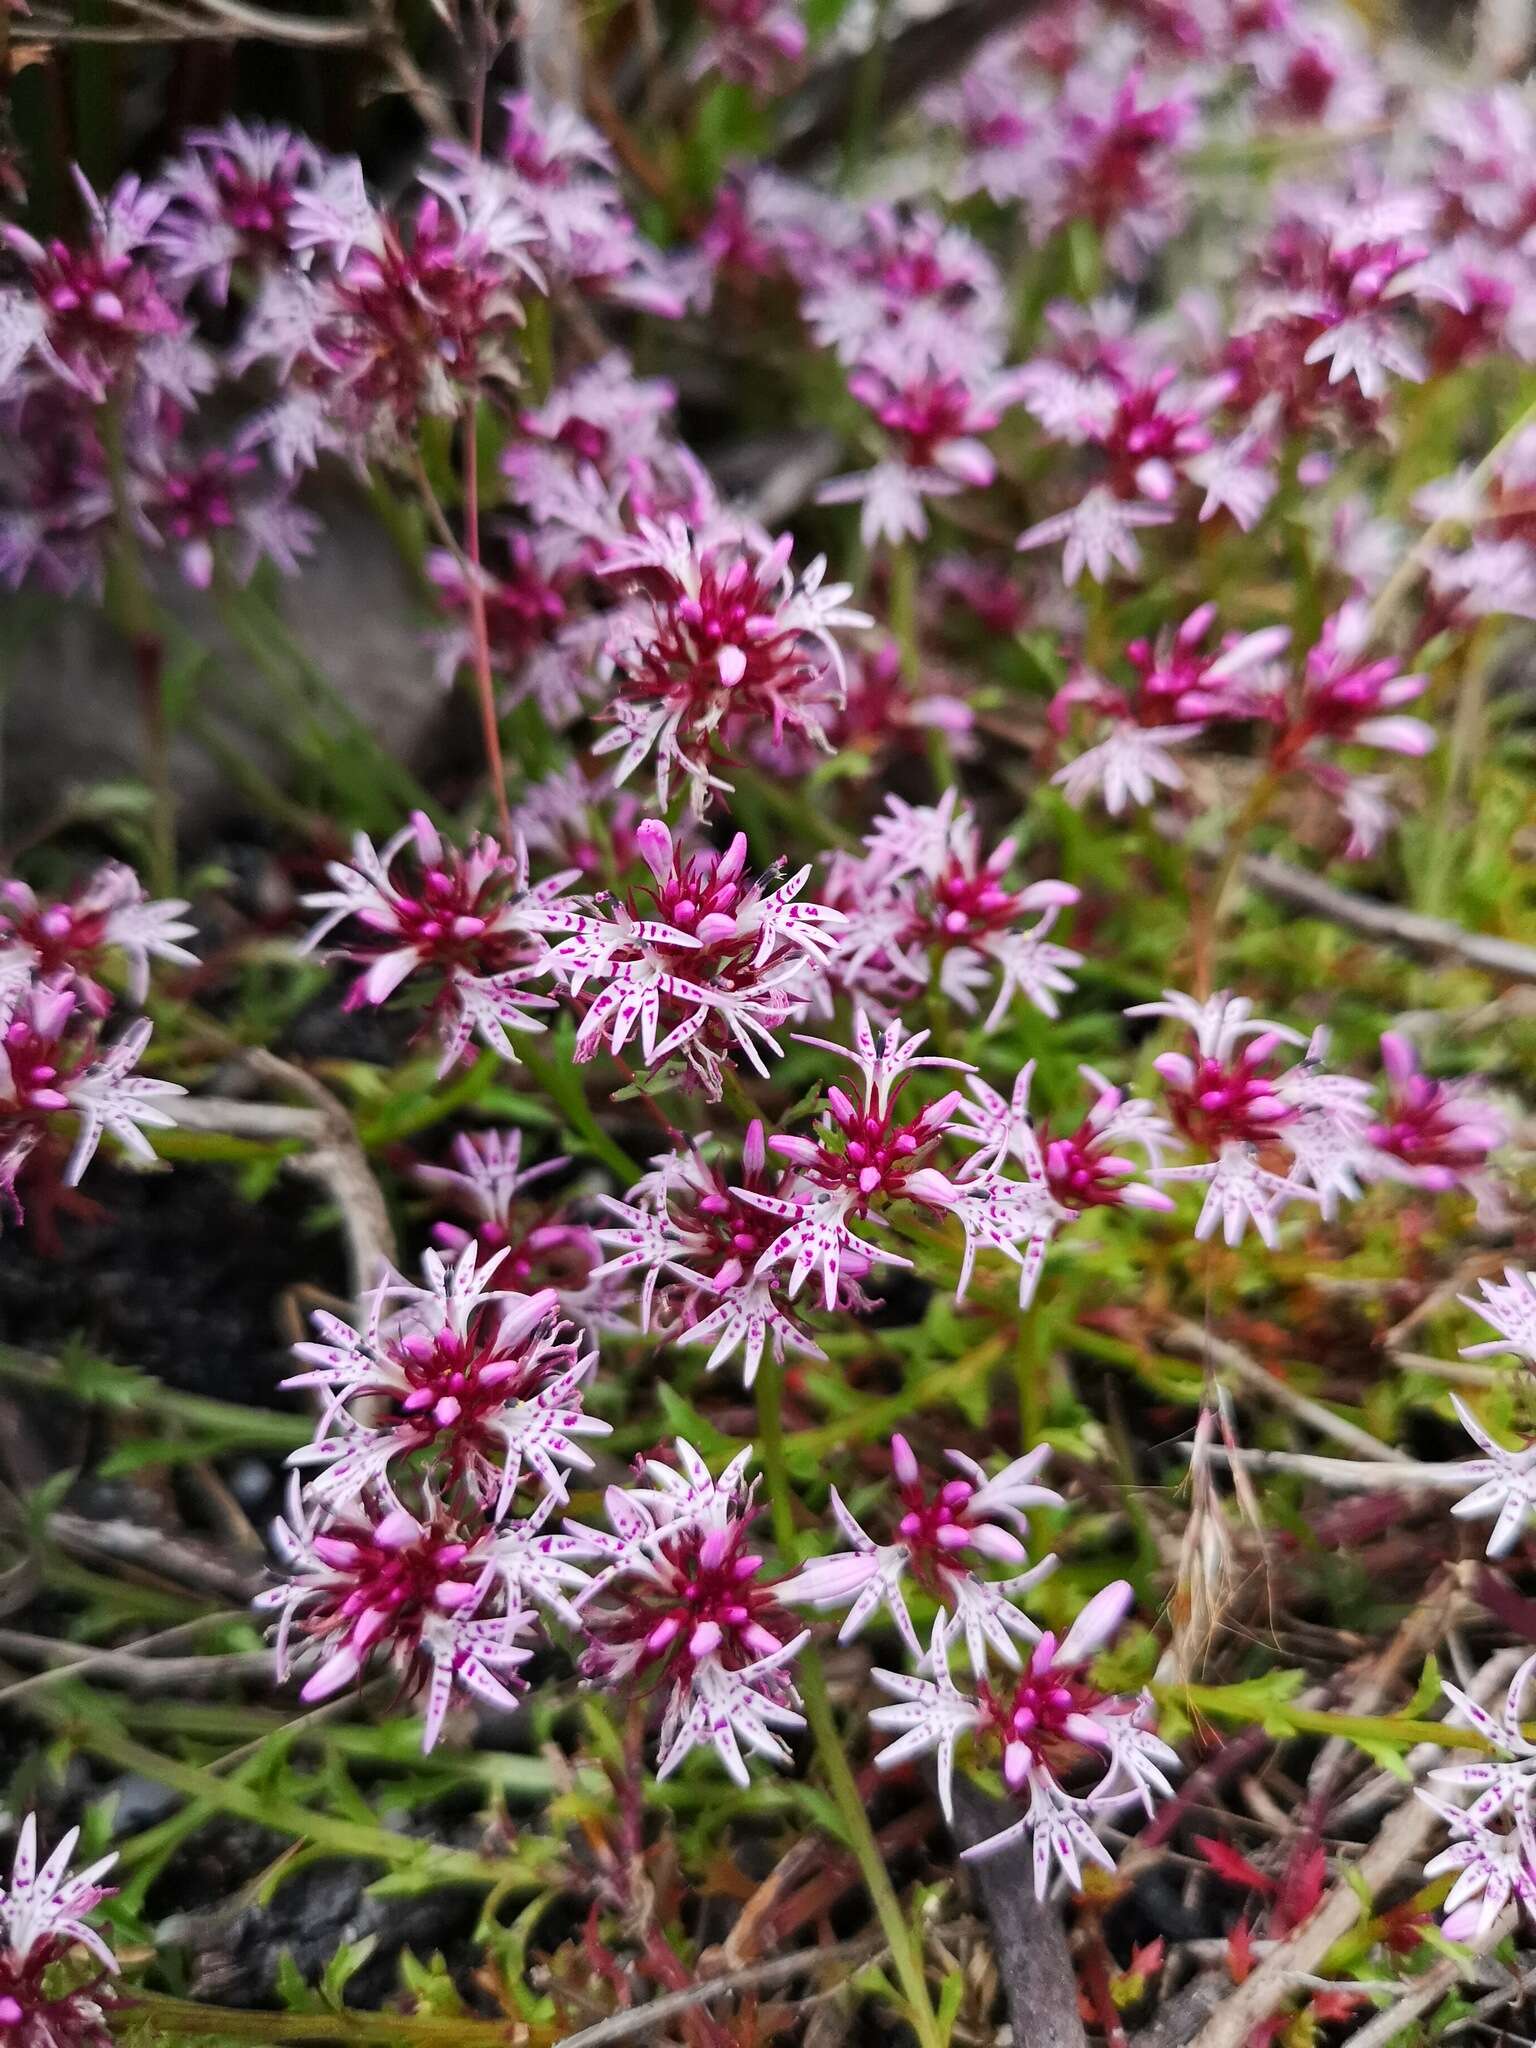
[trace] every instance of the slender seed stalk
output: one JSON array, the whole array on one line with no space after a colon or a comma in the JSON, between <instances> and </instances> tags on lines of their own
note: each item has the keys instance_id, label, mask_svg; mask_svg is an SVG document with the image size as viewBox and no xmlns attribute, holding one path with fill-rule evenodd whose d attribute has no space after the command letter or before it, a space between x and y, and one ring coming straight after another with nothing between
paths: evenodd
<instances>
[{"instance_id":1,"label":"slender seed stalk","mask_svg":"<svg viewBox=\"0 0 1536 2048\"><path fill-rule=\"evenodd\" d=\"M930 1998L921 1954L890 1880L839 1735L818 1650L809 1644L799 1653L795 1675L820 1763L885 1936L909 2009L909 2016L922 2048L943 2048L943 2039ZM795 1538L791 1486L785 1460L781 1404L781 1372L769 1362L757 1374L758 1451L768 1490L774 1536L784 1560L793 1559Z\"/></svg>"}]
</instances>

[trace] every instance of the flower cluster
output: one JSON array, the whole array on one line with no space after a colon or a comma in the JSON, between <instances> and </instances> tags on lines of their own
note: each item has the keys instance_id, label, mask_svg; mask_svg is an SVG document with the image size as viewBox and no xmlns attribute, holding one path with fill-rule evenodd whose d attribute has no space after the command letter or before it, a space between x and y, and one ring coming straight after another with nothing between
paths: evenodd
<instances>
[{"instance_id":1,"label":"flower cluster","mask_svg":"<svg viewBox=\"0 0 1536 2048\"><path fill-rule=\"evenodd\" d=\"M68 1869L80 1832L71 1828L39 1866L36 1817L29 1813L20 1826L10 1880L0 1884L0 2033L10 2048L110 2048L113 2035L106 2018L103 1978L118 1968L113 1954L88 1916L112 1893L98 1882L118 1859L110 1853L75 1874ZM84 1977L72 1964L76 1950L85 1950L97 1967Z\"/></svg>"},{"instance_id":2,"label":"flower cluster","mask_svg":"<svg viewBox=\"0 0 1536 2048\"><path fill-rule=\"evenodd\" d=\"M423 976L429 1017L443 1046L443 1072L462 1058L473 1036L509 1062L517 1057L507 1032L543 1029L533 1011L548 1003L527 985L544 972L547 950L542 936L565 916L556 900L575 875L567 871L531 884L525 848L507 849L481 834L463 851L449 844L425 815L418 812L380 849L359 833L350 862L331 862L328 871L335 887L308 896L306 906L324 913L304 943L313 949L342 926L349 930L340 955L365 966L346 998L347 1008L384 1003L408 978Z\"/></svg>"},{"instance_id":3,"label":"flower cluster","mask_svg":"<svg viewBox=\"0 0 1536 2048\"><path fill-rule=\"evenodd\" d=\"M929 1753L937 1756L941 1803L952 1818L953 1774L962 1737L998 1756L1008 1792L1023 1805L1023 1814L969 1854L991 1854L1026 1833L1032 1839L1036 1890L1043 1897L1057 1868L1078 1886L1084 1859L1112 1867L1112 1858L1095 1833L1095 1818L1172 1792L1165 1774L1179 1759L1154 1733L1151 1696L1127 1697L1103 1691L1091 1678L1092 1657L1120 1629L1132 1601L1130 1585L1116 1582L1091 1599L1063 1640L1039 1629L1017 1601L1055 1567L1052 1556L1024 1571L1029 1509L1061 1505L1061 1496L1036 1482L1047 1453L1037 1449L991 1476L959 1451L946 1454L959 1475L930 1487L907 1440L898 1434L891 1442L897 1494L889 1539L877 1543L833 1489L832 1506L845 1545L813 1560L777 1590L781 1600L821 1610L847 1608L839 1638L857 1635L883 1608L894 1622L915 1668L911 1675L880 1669L875 1676L896 1701L872 1712L873 1726L896 1737L877 1759L887 1770ZM951 1645L964 1639L972 1690L961 1691L949 1670ZM918 1595L937 1609L925 1648L907 1604Z\"/></svg>"},{"instance_id":4,"label":"flower cluster","mask_svg":"<svg viewBox=\"0 0 1536 2048\"><path fill-rule=\"evenodd\" d=\"M719 1099L723 1063L735 1050L765 1079L764 1052L783 1057L774 1031L803 1010L813 984L825 971L843 917L823 904L800 900L810 874L808 864L772 890L746 877L747 838L738 832L725 853L701 852L684 857L663 821L648 818L635 831L636 846L651 876L649 887L624 901L570 914L567 935L550 954L550 968L578 1002L594 984L576 1040L576 1060L588 1060L603 1043L617 1056L634 1037L647 1067L658 1067L677 1052L712 1099Z\"/></svg>"},{"instance_id":5,"label":"flower cluster","mask_svg":"<svg viewBox=\"0 0 1536 2048\"><path fill-rule=\"evenodd\" d=\"M831 979L878 1014L894 1015L932 986L964 1012L975 1013L981 992L997 981L984 1026L993 1030L1020 993L1047 1016L1057 1015L1057 998L1072 989L1071 971L1083 956L1049 940L1058 915L1078 899L1078 890L1054 879L1009 886L1016 844L1008 838L983 855L980 826L952 787L934 807L914 807L893 796L865 839L863 857L836 856L829 866L827 892L841 914L842 927L830 966Z\"/></svg>"},{"instance_id":6,"label":"flower cluster","mask_svg":"<svg viewBox=\"0 0 1536 2048\"><path fill-rule=\"evenodd\" d=\"M387 1271L371 1293L360 1328L322 1311L315 1319L320 1341L297 1347L304 1369L291 1384L322 1389L325 1399L312 1444L298 1452L289 1513L274 1534L288 1577L258 1598L258 1607L278 1610L277 1662L284 1676L297 1655L309 1667L302 1697L323 1700L357 1679L376 1653L386 1659L409 1689L425 1693L424 1748L434 1745L458 1688L504 1710L516 1705L517 1667L527 1659L537 1604L568 1613L567 1587L584 1582L580 1542L543 1526L568 1497L567 1474L591 1468L585 1441L607 1434L608 1424L583 1412L583 1392L597 1359L563 1318L554 1288L525 1293L492 1285L510 1248L483 1257L471 1241L450 1266L428 1251L420 1285Z\"/></svg>"},{"instance_id":7,"label":"flower cluster","mask_svg":"<svg viewBox=\"0 0 1536 2048\"><path fill-rule=\"evenodd\" d=\"M146 998L151 957L177 965L197 964L180 941L192 935L184 900L151 901L131 869L110 862L64 899L45 901L19 878L0 883L0 1213L21 1221L23 1175L51 1204L59 1188L77 1185L105 1133L139 1160L155 1157L144 1130L172 1126L166 1100L184 1092L179 1086L135 1072L152 1032L148 1019L137 1017L107 1043L102 1034L116 1007L118 990L135 1007Z\"/></svg>"},{"instance_id":8,"label":"flower cluster","mask_svg":"<svg viewBox=\"0 0 1536 2048\"><path fill-rule=\"evenodd\" d=\"M657 1460L646 1461L639 1485L609 1489L604 1502L611 1530L588 1535L602 1563L581 1613L588 1644L581 1663L587 1681L626 1694L658 1692L663 1700L658 1776L667 1776L694 1747L710 1746L739 1784L749 1782L742 1750L783 1763L790 1758L781 1732L803 1725L790 1667L806 1633L797 1632L780 1602L783 1590L762 1582L763 1558L749 1547L756 1487L746 1479L751 1447L737 1455L716 1479L691 1445L677 1441L677 1469Z\"/></svg>"},{"instance_id":9,"label":"flower cluster","mask_svg":"<svg viewBox=\"0 0 1536 2048\"><path fill-rule=\"evenodd\" d=\"M1481 1735L1491 1754L1477 1760L1434 1768L1429 1776L1437 1784L1472 1796L1467 1803L1419 1787L1417 1794L1448 1826L1451 1842L1424 1866L1428 1879L1454 1872L1456 1878L1444 1901L1442 1927L1449 1939L1482 1945L1490 1939L1502 1913L1513 1904L1536 1921L1536 1748L1522 1731L1522 1710L1536 1663L1527 1658L1511 1680L1501 1716L1495 1717L1459 1688L1444 1684L1454 1722Z\"/></svg>"}]
</instances>

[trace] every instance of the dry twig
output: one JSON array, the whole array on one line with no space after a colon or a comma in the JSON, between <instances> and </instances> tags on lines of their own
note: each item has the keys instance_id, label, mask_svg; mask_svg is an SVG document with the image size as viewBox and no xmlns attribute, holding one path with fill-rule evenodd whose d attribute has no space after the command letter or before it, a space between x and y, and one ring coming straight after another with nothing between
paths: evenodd
<instances>
[{"instance_id":1,"label":"dry twig","mask_svg":"<svg viewBox=\"0 0 1536 2048\"><path fill-rule=\"evenodd\" d=\"M1286 904L1366 937L1413 951L1457 959L1501 979L1536 984L1536 948L1491 935L1470 932L1451 921L1344 891L1299 867L1272 856L1250 856L1242 862L1242 875L1252 886Z\"/></svg>"}]
</instances>

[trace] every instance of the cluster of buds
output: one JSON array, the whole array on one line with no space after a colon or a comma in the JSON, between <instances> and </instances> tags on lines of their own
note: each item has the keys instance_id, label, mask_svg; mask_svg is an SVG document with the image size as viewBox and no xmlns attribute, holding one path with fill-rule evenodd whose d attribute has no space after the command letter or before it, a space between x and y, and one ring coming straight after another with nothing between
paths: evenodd
<instances>
[{"instance_id":1,"label":"cluster of buds","mask_svg":"<svg viewBox=\"0 0 1536 2048\"><path fill-rule=\"evenodd\" d=\"M129 868L109 862L67 898L46 902L18 878L0 884L0 1216L23 1217L22 1175L52 1202L59 1187L75 1187L106 1133L136 1159L154 1159L145 1131L174 1124L165 1103L183 1089L135 1072L152 1033L148 1019L135 1018L109 1043L102 1036L120 995L135 1007L147 996L150 957L178 965L196 965L195 957L179 943L194 931L181 917L189 906L180 900L151 901Z\"/></svg>"}]
</instances>

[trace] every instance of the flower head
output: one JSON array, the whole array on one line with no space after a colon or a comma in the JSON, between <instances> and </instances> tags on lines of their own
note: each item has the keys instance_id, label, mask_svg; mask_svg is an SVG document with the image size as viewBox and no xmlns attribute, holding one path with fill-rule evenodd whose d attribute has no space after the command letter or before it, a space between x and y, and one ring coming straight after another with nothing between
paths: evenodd
<instances>
[{"instance_id":1,"label":"flower head","mask_svg":"<svg viewBox=\"0 0 1536 2048\"><path fill-rule=\"evenodd\" d=\"M172 1127L174 1119L165 1107L166 1099L186 1092L178 1085L133 1073L151 1034L149 1021L138 1019L110 1047L100 1044L98 1025L72 989L49 982L15 978L0 984L0 1217L8 1210L19 1220L22 1209L17 1183L24 1167L51 1160L53 1132L58 1124L73 1125L73 1145L56 1176L67 1187L78 1183L104 1135L108 1131L131 1156L148 1161L155 1157L143 1129Z\"/></svg>"},{"instance_id":2,"label":"flower head","mask_svg":"<svg viewBox=\"0 0 1536 2048\"><path fill-rule=\"evenodd\" d=\"M1054 1558L996 1580L986 1566L1020 1567L1026 1562L1027 1510L1041 1505L1060 1506L1061 1496L1035 1482L1048 1454L1044 1447L1015 1460L991 1477L974 1461L954 1449L945 1454L958 1473L928 1490L910 1444L899 1434L892 1438L891 1457L898 1495L890 1537L883 1543L874 1542L833 1488L832 1507L847 1547L815 1559L778 1589L782 1599L820 1609L848 1607L838 1639L854 1637L882 1606L888 1611L911 1655L920 1663L926 1659L904 1597L907 1582L938 1603L949 1634L964 1635L976 1677L985 1676L989 1649L1013 1666L1020 1662L1016 1639L1034 1642L1040 1632L1015 1603L1017 1597L1054 1568Z\"/></svg>"},{"instance_id":3,"label":"flower head","mask_svg":"<svg viewBox=\"0 0 1536 2048\"><path fill-rule=\"evenodd\" d=\"M1437 1081L1421 1072L1414 1048L1400 1033L1388 1032L1380 1040L1388 1094L1378 1121L1370 1125L1365 1135L1380 1157L1381 1172L1432 1193L1472 1184L1492 1153L1508 1139L1508 1126L1498 1109L1472 1089Z\"/></svg>"},{"instance_id":4,"label":"flower head","mask_svg":"<svg viewBox=\"0 0 1536 2048\"><path fill-rule=\"evenodd\" d=\"M543 932L561 925L555 900L574 875L561 873L530 886L525 850L508 851L482 834L463 851L448 845L424 814L418 813L379 850L363 834L356 836L351 862L328 864L334 887L305 898L307 907L325 912L304 943L314 948L344 923L356 926L341 955L366 966L347 996L347 1007L382 1003L408 978L421 973L431 978L430 1010L444 1045L443 1072L462 1056L473 1032L505 1060L517 1058L506 1032L543 1029L529 1011L549 1003L525 987L544 970Z\"/></svg>"},{"instance_id":5,"label":"flower head","mask_svg":"<svg viewBox=\"0 0 1536 2048\"><path fill-rule=\"evenodd\" d=\"M154 225L153 241L170 277L182 286L201 284L221 303L226 299L235 267L256 271L289 262L295 254L293 223L298 194L315 183L321 168L320 154L307 139L281 127L229 120L216 129L195 131L186 138L183 154L168 165L157 185L165 204Z\"/></svg>"},{"instance_id":6,"label":"flower head","mask_svg":"<svg viewBox=\"0 0 1536 2048\"><path fill-rule=\"evenodd\" d=\"M978 993L997 978L985 1028L995 1029L1020 993L1048 1016L1056 1015L1056 997L1072 989L1071 973L1083 956L1049 939L1060 912L1078 899L1075 887L1053 880L1010 885L1016 842L1008 837L986 854L974 814L951 787L934 807L913 807L894 795L866 838L863 859L836 859L828 878L846 923L830 968L836 979L866 1001L892 1012L932 985L967 1012L978 1008Z\"/></svg>"},{"instance_id":7,"label":"flower head","mask_svg":"<svg viewBox=\"0 0 1536 2048\"><path fill-rule=\"evenodd\" d=\"M357 1679L375 1655L388 1659L408 1691L425 1693L424 1750L435 1745L457 1686L504 1711L516 1707L515 1670L532 1653L520 1640L533 1620L528 1611L508 1603L496 1553L494 1527L480 1519L464 1524L431 1495L412 1513L383 1482L356 1495L341 1513L317 1525L306 1516L295 1479L289 1517L276 1523L273 1536L289 1575L284 1583L257 1596L257 1608L279 1610L276 1650L280 1677L287 1679L297 1634L305 1663L317 1662L300 1691L306 1701L326 1700Z\"/></svg>"},{"instance_id":8,"label":"flower head","mask_svg":"<svg viewBox=\"0 0 1536 2048\"><path fill-rule=\"evenodd\" d=\"M109 861L66 898L46 903L17 878L0 884L0 986L27 976L72 989L92 1016L106 1016L113 1000L98 977L114 955L126 970L127 993L131 1002L141 1005L147 995L151 957L178 966L196 966L196 957L178 942L194 935L194 927L182 919L189 906L183 899L151 901L131 868Z\"/></svg>"},{"instance_id":9,"label":"flower head","mask_svg":"<svg viewBox=\"0 0 1536 2048\"><path fill-rule=\"evenodd\" d=\"M747 837L737 833L726 852L683 853L664 822L649 818L634 835L651 877L650 884L609 908L569 914L570 934L553 949L549 964L577 1000L594 984L576 1039L576 1060L590 1059L604 1042L617 1055L634 1036L647 1066L659 1066L678 1051L711 1099L719 1099L723 1067L737 1052L765 1076L764 1052L783 1055L774 1031L803 1009L831 951L842 914L822 904L800 900L810 873L808 865L772 889L746 875Z\"/></svg>"},{"instance_id":10,"label":"flower head","mask_svg":"<svg viewBox=\"0 0 1536 2048\"><path fill-rule=\"evenodd\" d=\"M1150 1814L1154 1794L1171 1795L1166 1772L1178 1764L1177 1754L1155 1735L1151 1695L1127 1696L1107 1692L1093 1681L1090 1661L1121 1626L1133 1600L1131 1586L1119 1581L1092 1598L1065 1637L1042 1634L1017 1677L998 1686L983 1678L972 1695L959 1691L949 1673L941 1621L931 1653L932 1677L880 1671L875 1676L897 1701L872 1713L873 1725L897 1736L876 1760L886 1769L936 1751L941 1803L951 1816L956 1752L962 1737L997 1755L1007 1789L1025 1808L1020 1818L966 1854L983 1857L1026 1835L1033 1839L1035 1891L1044 1898L1056 1867L1079 1886L1083 1859L1112 1868L1114 1862L1094 1831L1094 1817L1138 1803Z\"/></svg>"},{"instance_id":11,"label":"flower head","mask_svg":"<svg viewBox=\"0 0 1536 2048\"><path fill-rule=\"evenodd\" d=\"M609 1198L605 1204L617 1220L595 1233L614 1255L597 1273L604 1276L643 1271L642 1310L646 1327L688 1345L711 1344L707 1370L740 1353L744 1382L751 1386L767 1348L777 1364L789 1349L820 1357L820 1349L793 1308L777 1270L758 1271L760 1257L779 1234L779 1221L752 1198L795 1199L799 1170L775 1167L768 1159L761 1122L749 1124L733 1175L702 1136L677 1152L661 1155L623 1203ZM871 1306L858 1283L868 1266L851 1253L840 1270L837 1306L850 1313Z\"/></svg>"},{"instance_id":12,"label":"flower head","mask_svg":"<svg viewBox=\"0 0 1536 2048\"><path fill-rule=\"evenodd\" d=\"M791 1634L792 1622L761 1574L764 1559L750 1548L749 1528L755 1514L755 1487L744 1479L751 1450L741 1452L715 1481L691 1444L677 1442L678 1471L653 1459L644 1467L649 1486L609 1490L605 1500L612 1534L573 1531L590 1538L605 1563L581 1609L589 1640L582 1662L587 1681L611 1689L660 1693L663 1700L658 1777L668 1776L694 1747L711 1746L737 1783L749 1782L742 1750L782 1762L789 1758L780 1732L803 1724L789 1668L805 1634Z\"/></svg>"},{"instance_id":13,"label":"flower head","mask_svg":"<svg viewBox=\"0 0 1536 2048\"><path fill-rule=\"evenodd\" d=\"M641 518L636 538L614 546L603 573L638 590L639 600L621 613L608 651L619 682L611 710L616 726L599 741L597 752L621 752L614 779L622 783L646 758L654 756L658 795L664 802L674 774L687 777L695 811L703 812L713 791L730 787L714 770L721 752L765 730L780 741L787 731L821 742L827 716L845 693L844 668L833 628L869 625L869 618L846 604L852 586L824 583L825 563L818 557L798 583L789 570L790 537L768 545L741 539L714 541L693 535L679 519L658 525Z\"/></svg>"},{"instance_id":14,"label":"flower head","mask_svg":"<svg viewBox=\"0 0 1536 2048\"><path fill-rule=\"evenodd\" d=\"M23 374L57 377L98 405L136 373L149 385L190 399L198 381L186 317L167 299L151 264L145 261L146 244L163 200L127 177L103 200L76 169L74 177L87 222L86 237L75 245L56 238L44 246L14 224L3 229L3 241L21 261L21 284L0 291L0 395L15 395Z\"/></svg>"},{"instance_id":15,"label":"flower head","mask_svg":"<svg viewBox=\"0 0 1536 2048\"><path fill-rule=\"evenodd\" d=\"M449 1269L433 1251L423 1255L423 1286L387 1273L370 1297L369 1314L361 1330L324 1311L314 1317L323 1341L294 1347L307 1369L286 1384L323 1388L328 1396L314 1443L294 1460L324 1468L315 1493L326 1503L344 1499L410 1459L427 1460L436 1488L455 1500L462 1485L485 1510L499 1514L524 1478L563 1498L566 1468L591 1466L580 1439L608 1434L610 1425L582 1413L582 1389L597 1360L560 1318L560 1302L553 1288L525 1295L491 1287L507 1250L480 1259L470 1243Z\"/></svg>"},{"instance_id":16,"label":"flower head","mask_svg":"<svg viewBox=\"0 0 1536 2048\"><path fill-rule=\"evenodd\" d=\"M71 1828L39 1868L36 1817L29 1813L20 1826L10 1880L0 1883L0 2038L8 2048L110 2048L112 2036L103 2011L99 1989L101 1973L116 1971L116 1958L87 1917L112 1892L98 1882L118 1859L111 1853L72 1875L68 1869L80 1832ZM88 1951L100 1968L89 1980L64 1986L58 1981L59 1967L77 1947Z\"/></svg>"}]
</instances>

